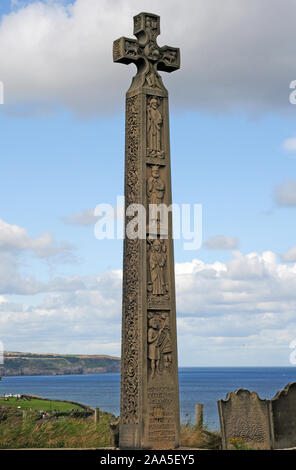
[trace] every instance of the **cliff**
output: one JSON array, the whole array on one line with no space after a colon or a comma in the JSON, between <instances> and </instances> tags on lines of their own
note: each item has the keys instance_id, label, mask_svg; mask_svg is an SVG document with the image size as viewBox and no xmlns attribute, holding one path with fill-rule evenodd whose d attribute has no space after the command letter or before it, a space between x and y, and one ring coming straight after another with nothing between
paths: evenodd
<instances>
[{"instance_id":1,"label":"cliff","mask_svg":"<svg viewBox=\"0 0 296 470\"><path fill-rule=\"evenodd\" d=\"M58 375L81 374L95 374L115 372L120 372L120 358L106 355L70 355L48 354L40 354L16 352L4 352L4 364L0 366L0 376L40 375Z\"/></svg>"}]
</instances>

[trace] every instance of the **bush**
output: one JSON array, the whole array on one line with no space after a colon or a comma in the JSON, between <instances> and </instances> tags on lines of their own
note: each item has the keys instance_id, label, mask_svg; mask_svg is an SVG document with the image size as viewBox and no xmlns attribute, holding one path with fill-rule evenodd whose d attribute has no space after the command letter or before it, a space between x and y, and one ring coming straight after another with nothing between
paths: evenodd
<instances>
[{"instance_id":1,"label":"bush","mask_svg":"<svg viewBox=\"0 0 296 470\"><path fill-rule=\"evenodd\" d=\"M192 424L181 425L181 446L186 447L204 449L217 450L221 449L221 436L219 432L206 430L206 427L201 428L201 427L190 425Z\"/></svg>"},{"instance_id":2,"label":"bush","mask_svg":"<svg viewBox=\"0 0 296 470\"><path fill-rule=\"evenodd\" d=\"M241 438L231 438L230 441L231 445L232 445L234 450L253 450L253 449L249 447L245 441Z\"/></svg>"}]
</instances>

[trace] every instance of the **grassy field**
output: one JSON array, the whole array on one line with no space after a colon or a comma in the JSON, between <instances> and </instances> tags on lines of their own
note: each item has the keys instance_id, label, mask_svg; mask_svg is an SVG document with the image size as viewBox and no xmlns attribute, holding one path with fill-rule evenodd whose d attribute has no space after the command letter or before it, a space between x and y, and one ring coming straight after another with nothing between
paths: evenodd
<instances>
[{"instance_id":1,"label":"grassy field","mask_svg":"<svg viewBox=\"0 0 296 470\"><path fill-rule=\"evenodd\" d=\"M67 402L61 402L53 400L44 400L35 398L28 401L21 399L11 398L7 401L0 397L0 449L33 448L94 448L110 446L110 423L116 419L112 413L100 412L99 422L95 425L93 416L83 417L78 412L79 418L70 414L62 415L53 412L53 410L63 413L69 412L72 408L78 409L78 405ZM210 431L205 428L199 428L188 424L181 427L181 445L185 447L204 449L221 449L221 437L219 433ZM37 412L41 410L49 412L45 419ZM23 416L22 410L27 410ZM79 411L83 411L82 406Z\"/></svg>"},{"instance_id":2,"label":"grassy field","mask_svg":"<svg viewBox=\"0 0 296 470\"><path fill-rule=\"evenodd\" d=\"M73 409L77 409L81 411L84 409L83 407L73 403L69 402L58 401L33 398L29 400L26 400L22 398L18 399L14 398L9 398L5 401L4 397L0 397L0 406L11 407L18 408L19 406L21 410L37 410L50 411L55 410L63 412L69 411Z\"/></svg>"},{"instance_id":3,"label":"grassy field","mask_svg":"<svg viewBox=\"0 0 296 470\"><path fill-rule=\"evenodd\" d=\"M92 417L86 418L79 418L65 417L54 419L43 420L34 413L28 412L27 416L24 420L19 409L6 409L0 409L0 449L35 448L93 448L110 446L110 432L109 423L115 419L114 415L107 413L100 413L100 419L98 424L94 424Z\"/></svg>"}]
</instances>

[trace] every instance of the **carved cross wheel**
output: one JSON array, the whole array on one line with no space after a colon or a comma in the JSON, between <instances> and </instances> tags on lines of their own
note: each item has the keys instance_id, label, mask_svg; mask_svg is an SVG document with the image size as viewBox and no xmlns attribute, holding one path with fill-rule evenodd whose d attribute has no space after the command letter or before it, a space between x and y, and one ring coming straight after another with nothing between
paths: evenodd
<instances>
[{"instance_id":1,"label":"carved cross wheel","mask_svg":"<svg viewBox=\"0 0 296 470\"><path fill-rule=\"evenodd\" d=\"M138 40L124 37L115 40L113 46L113 61L126 64L134 63L137 67L136 85L141 86L146 85L152 88L164 88L160 77L157 71L161 71L172 72L180 68L180 49L168 46L159 47L157 43L157 38L160 33L160 16L148 13L141 13L134 17L134 34Z\"/></svg>"}]
</instances>

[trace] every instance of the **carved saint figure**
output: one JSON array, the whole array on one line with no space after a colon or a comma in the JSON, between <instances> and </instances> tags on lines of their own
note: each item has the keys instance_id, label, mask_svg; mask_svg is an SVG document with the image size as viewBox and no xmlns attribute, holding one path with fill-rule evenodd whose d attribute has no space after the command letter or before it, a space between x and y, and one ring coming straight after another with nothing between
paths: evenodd
<instances>
[{"instance_id":1,"label":"carved saint figure","mask_svg":"<svg viewBox=\"0 0 296 470\"><path fill-rule=\"evenodd\" d=\"M153 156L157 156L162 151L161 146L161 130L163 121L162 116L159 110L160 103L158 97L152 97L149 102L147 108L147 140L148 154Z\"/></svg>"},{"instance_id":2,"label":"carved saint figure","mask_svg":"<svg viewBox=\"0 0 296 470\"><path fill-rule=\"evenodd\" d=\"M149 204L149 223L151 223L151 229L157 228L157 222L163 220L163 208L158 206L163 203L165 190L165 184L160 176L159 167L156 165L152 166L151 177L148 178L147 185L147 193Z\"/></svg>"},{"instance_id":3,"label":"carved saint figure","mask_svg":"<svg viewBox=\"0 0 296 470\"><path fill-rule=\"evenodd\" d=\"M147 85L152 88L159 88L161 89L163 85L162 86L161 78L157 72L154 72L156 71L152 69L147 73L146 78Z\"/></svg>"},{"instance_id":4,"label":"carved saint figure","mask_svg":"<svg viewBox=\"0 0 296 470\"><path fill-rule=\"evenodd\" d=\"M149 199L149 203L152 204L160 204L163 202L165 190L165 184L160 176L159 168L156 164L152 166L151 176L152 177L148 178L147 185L147 194Z\"/></svg>"},{"instance_id":5,"label":"carved saint figure","mask_svg":"<svg viewBox=\"0 0 296 470\"><path fill-rule=\"evenodd\" d=\"M165 268L167 258L166 249L161 240L157 239L151 241L151 245L149 261L152 287L152 294L157 295L164 295L166 292L166 285L164 273L164 266Z\"/></svg>"},{"instance_id":6,"label":"carved saint figure","mask_svg":"<svg viewBox=\"0 0 296 470\"><path fill-rule=\"evenodd\" d=\"M160 351L158 342L162 329L159 329L159 325L158 321L156 317L149 318L148 339L147 337L148 343L148 357L151 363L151 369L152 373L151 376L153 379L155 372L159 372L160 356Z\"/></svg>"},{"instance_id":7,"label":"carved saint figure","mask_svg":"<svg viewBox=\"0 0 296 470\"><path fill-rule=\"evenodd\" d=\"M156 45L157 31L157 20L155 20L155 18L148 16L146 16L145 20L146 34L148 35L150 42L154 42L156 47L158 48L157 43Z\"/></svg>"},{"instance_id":8,"label":"carved saint figure","mask_svg":"<svg viewBox=\"0 0 296 470\"><path fill-rule=\"evenodd\" d=\"M168 368L172 363L172 349L173 351L170 332L169 319L169 313L164 311L161 315L162 325L162 333L160 336L159 343L161 351L161 352L164 356L164 367Z\"/></svg>"},{"instance_id":9,"label":"carved saint figure","mask_svg":"<svg viewBox=\"0 0 296 470\"><path fill-rule=\"evenodd\" d=\"M169 317L169 312L165 311L166 312L158 312L148 314L148 331L147 335L148 347L148 359L150 359L151 369L151 379L157 374L161 374L163 371L163 367L167 370L169 369L172 363L172 344L170 332Z\"/></svg>"},{"instance_id":10,"label":"carved saint figure","mask_svg":"<svg viewBox=\"0 0 296 470\"><path fill-rule=\"evenodd\" d=\"M151 29L156 29L157 27L157 22L154 18L147 16L145 20L145 24L146 28Z\"/></svg>"}]
</instances>

